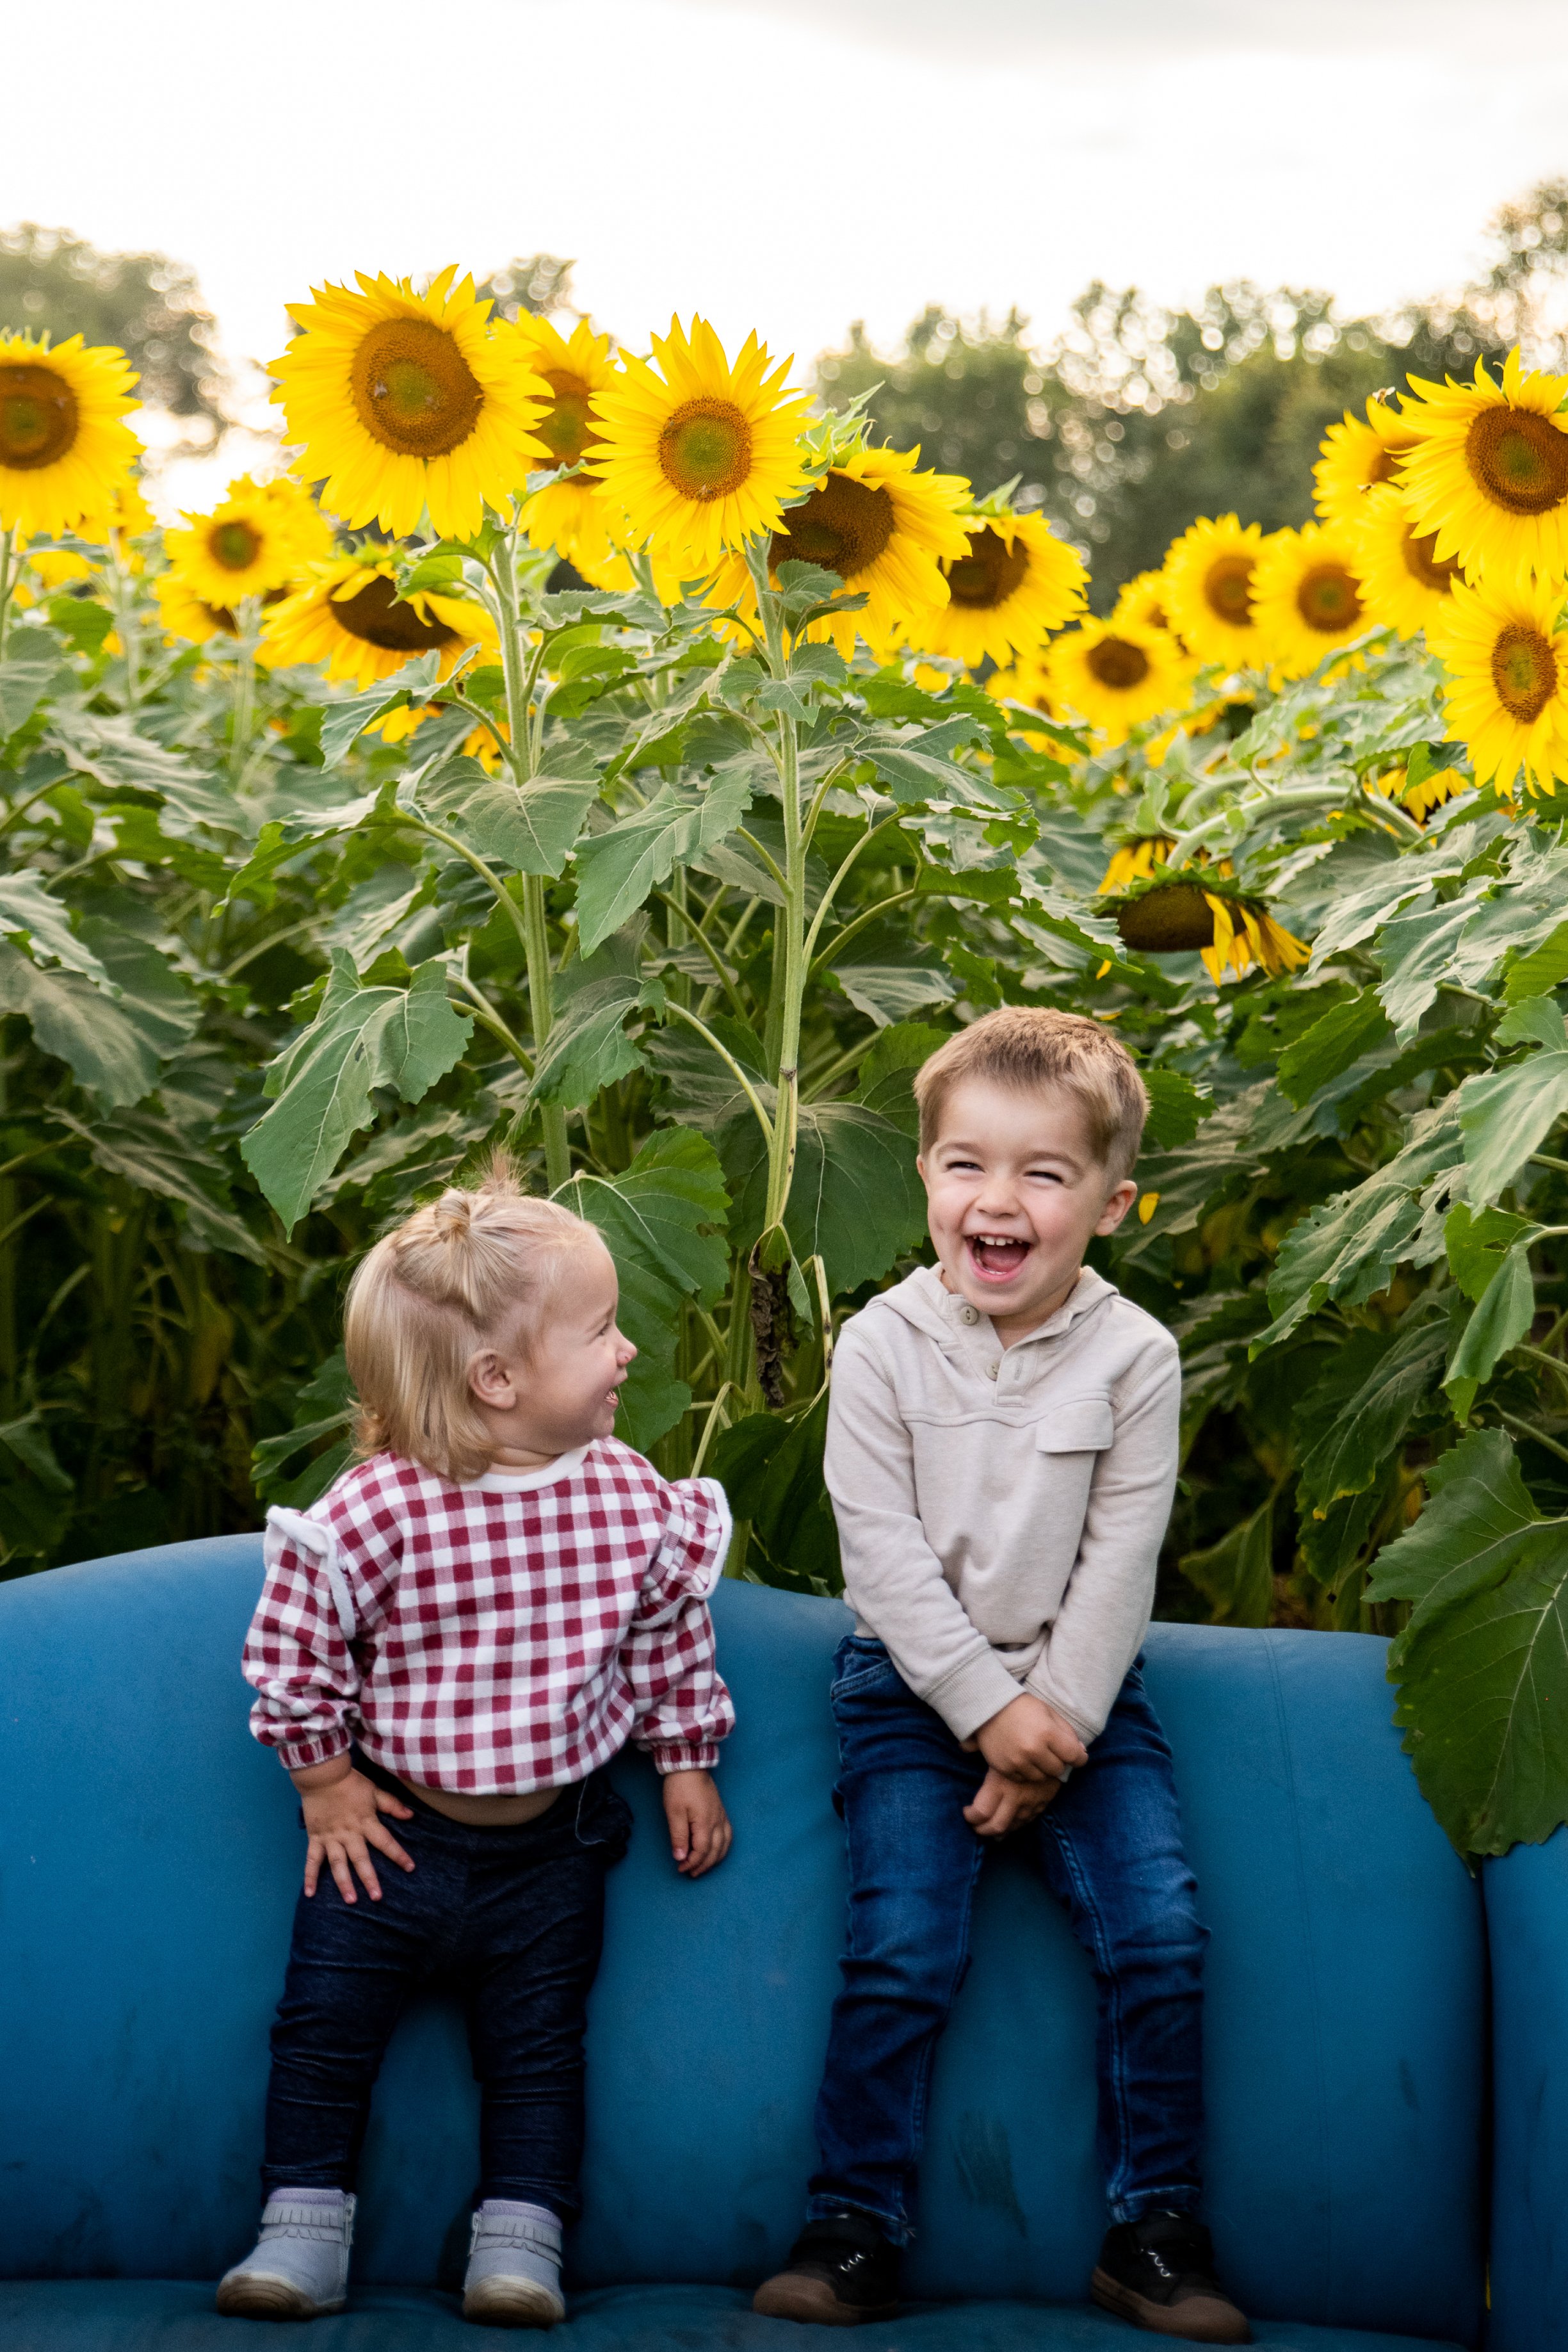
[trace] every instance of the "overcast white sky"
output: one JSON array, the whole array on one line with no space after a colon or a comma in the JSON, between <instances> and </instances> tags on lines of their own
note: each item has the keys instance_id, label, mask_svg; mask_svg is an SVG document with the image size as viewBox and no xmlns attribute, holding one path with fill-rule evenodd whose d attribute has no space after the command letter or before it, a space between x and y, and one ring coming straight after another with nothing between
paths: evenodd
<instances>
[{"instance_id":1,"label":"overcast white sky","mask_svg":"<svg viewBox=\"0 0 1568 2352\"><path fill-rule=\"evenodd\" d=\"M1562 0L274 0L257 7L191 0L74 0L69 11L8 10L0 217L68 226L105 247L155 246L195 265L232 354L265 359L282 347L284 301L354 268L419 273L455 258L479 271L539 247L578 257L577 299L630 343L698 306L732 339L756 324L774 348L807 359L861 315L887 341L931 299L967 310L1019 303L1046 337L1092 276L1177 299L1231 275L1329 287L1357 309L1462 283L1494 206L1568 162L1568 8Z\"/></svg>"}]
</instances>

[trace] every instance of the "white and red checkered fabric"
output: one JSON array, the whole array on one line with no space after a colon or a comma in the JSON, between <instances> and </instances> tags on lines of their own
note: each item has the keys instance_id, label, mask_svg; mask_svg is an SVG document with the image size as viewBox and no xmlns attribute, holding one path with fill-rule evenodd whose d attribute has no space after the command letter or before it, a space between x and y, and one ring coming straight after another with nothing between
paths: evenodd
<instances>
[{"instance_id":1,"label":"white and red checkered fabric","mask_svg":"<svg viewBox=\"0 0 1568 2352\"><path fill-rule=\"evenodd\" d=\"M706 1597L721 1572L731 1528L724 1490L712 1479L665 1481L631 1447L601 1439L528 1476L500 1473L460 1486L402 1457L384 1453L348 1471L309 1511L268 1513L266 1582L246 1643L243 1673L257 1692L250 1728L292 1770L330 1759L354 1742L397 1775L455 1793L518 1794L580 1780L632 1739L650 1752L661 1771L712 1766L735 1715L718 1672Z\"/></svg>"}]
</instances>

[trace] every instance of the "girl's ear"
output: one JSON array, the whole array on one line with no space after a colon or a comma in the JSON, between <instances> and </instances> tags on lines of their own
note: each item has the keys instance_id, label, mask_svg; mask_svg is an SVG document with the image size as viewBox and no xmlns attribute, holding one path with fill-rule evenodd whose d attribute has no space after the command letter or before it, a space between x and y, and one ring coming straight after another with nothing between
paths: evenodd
<instances>
[{"instance_id":1,"label":"girl's ear","mask_svg":"<svg viewBox=\"0 0 1568 2352\"><path fill-rule=\"evenodd\" d=\"M494 1349L485 1349L470 1360L468 1370L468 1383L471 1392L481 1404L496 1410L511 1410L517 1402L516 1385L509 1370Z\"/></svg>"}]
</instances>

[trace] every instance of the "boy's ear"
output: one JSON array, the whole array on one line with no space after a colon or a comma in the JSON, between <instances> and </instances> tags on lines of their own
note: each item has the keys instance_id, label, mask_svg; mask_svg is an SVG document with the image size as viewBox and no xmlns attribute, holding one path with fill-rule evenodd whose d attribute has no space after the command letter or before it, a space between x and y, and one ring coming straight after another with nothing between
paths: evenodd
<instances>
[{"instance_id":1,"label":"boy's ear","mask_svg":"<svg viewBox=\"0 0 1568 2352\"><path fill-rule=\"evenodd\" d=\"M1094 1229L1096 1234L1105 1235L1114 1231L1123 1221L1137 1197L1138 1186L1129 1177L1113 1187L1107 1196L1104 1207Z\"/></svg>"},{"instance_id":2,"label":"boy's ear","mask_svg":"<svg viewBox=\"0 0 1568 2352\"><path fill-rule=\"evenodd\" d=\"M924 1154L917 1154L915 1165L925 1189L929 1195L929 1178Z\"/></svg>"}]
</instances>

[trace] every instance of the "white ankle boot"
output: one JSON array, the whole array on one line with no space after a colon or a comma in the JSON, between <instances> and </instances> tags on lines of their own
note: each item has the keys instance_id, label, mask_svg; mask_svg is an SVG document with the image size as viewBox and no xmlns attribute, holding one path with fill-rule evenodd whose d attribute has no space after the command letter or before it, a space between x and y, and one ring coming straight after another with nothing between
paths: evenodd
<instances>
[{"instance_id":1,"label":"white ankle boot","mask_svg":"<svg viewBox=\"0 0 1568 2352\"><path fill-rule=\"evenodd\" d=\"M339 2205L298 2201L275 2194L264 2209L258 2242L251 2253L225 2275L217 2289L216 2308L222 2315L273 2320L308 2319L340 2311L345 2305L356 2200L350 2194Z\"/></svg>"},{"instance_id":2,"label":"white ankle boot","mask_svg":"<svg viewBox=\"0 0 1568 2352\"><path fill-rule=\"evenodd\" d=\"M479 2210L474 2215L468 2264L465 2281L463 2312L465 2319L492 2326L549 2327L565 2318L565 2305L559 2290L561 2232L559 2221L543 2208L530 2207L509 2212Z\"/></svg>"}]
</instances>

